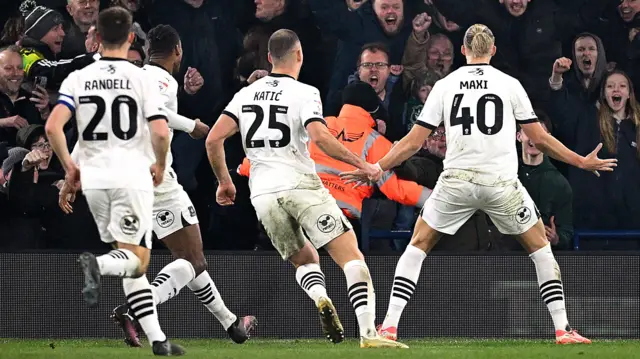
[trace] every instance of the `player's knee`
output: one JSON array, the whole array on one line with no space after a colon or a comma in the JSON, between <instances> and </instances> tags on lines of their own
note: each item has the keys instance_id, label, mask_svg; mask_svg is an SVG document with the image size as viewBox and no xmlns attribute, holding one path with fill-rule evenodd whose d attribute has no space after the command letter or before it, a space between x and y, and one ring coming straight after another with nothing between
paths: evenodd
<instances>
[{"instance_id":1,"label":"player's knee","mask_svg":"<svg viewBox=\"0 0 640 359\"><path fill-rule=\"evenodd\" d=\"M203 254L201 254L187 260L192 264L195 274L196 277L206 270L208 265L206 259Z\"/></svg>"},{"instance_id":2,"label":"player's knee","mask_svg":"<svg viewBox=\"0 0 640 359\"><path fill-rule=\"evenodd\" d=\"M308 242L302 249L290 257L289 256L289 260L294 266L296 268L303 265L315 263L315 264L319 264L319 256L317 252Z\"/></svg>"}]
</instances>

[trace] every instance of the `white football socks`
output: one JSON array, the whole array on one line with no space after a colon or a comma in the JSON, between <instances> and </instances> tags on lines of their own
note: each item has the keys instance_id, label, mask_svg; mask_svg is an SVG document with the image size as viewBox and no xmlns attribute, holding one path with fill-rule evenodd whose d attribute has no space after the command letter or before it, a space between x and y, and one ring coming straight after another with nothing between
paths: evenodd
<instances>
[{"instance_id":1,"label":"white football socks","mask_svg":"<svg viewBox=\"0 0 640 359\"><path fill-rule=\"evenodd\" d=\"M237 319L237 316L230 311L226 306L222 298L208 272L204 271L189 283L187 285L211 313L213 314L226 331Z\"/></svg>"},{"instance_id":2,"label":"white football socks","mask_svg":"<svg viewBox=\"0 0 640 359\"><path fill-rule=\"evenodd\" d=\"M107 276L130 277L137 273L140 265L140 260L132 251L125 249L116 249L96 258L98 263L101 275Z\"/></svg>"},{"instance_id":3,"label":"white football socks","mask_svg":"<svg viewBox=\"0 0 640 359\"><path fill-rule=\"evenodd\" d=\"M349 298L352 305L354 307L359 326L360 336L370 338L376 336L375 321L375 294L369 270L365 262L361 260L354 260L344 264L344 271L346 278Z\"/></svg>"},{"instance_id":4,"label":"white football socks","mask_svg":"<svg viewBox=\"0 0 640 359\"><path fill-rule=\"evenodd\" d=\"M181 289L195 278L195 271L192 265L189 261L182 259L177 259L163 268L151 284L155 295L156 306L174 297L179 293Z\"/></svg>"},{"instance_id":5,"label":"white football socks","mask_svg":"<svg viewBox=\"0 0 640 359\"><path fill-rule=\"evenodd\" d=\"M400 318L405 307L415 291L418 279L420 275L422 264L427 255L424 251L410 244L406 248L397 265L388 309L382 327L384 329L391 327L398 327Z\"/></svg>"},{"instance_id":6,"label":"white football socks","mask_svg":"<svg viewBox=\"0 0 640 359\"><path fill-rule=\"evenodd\" d=\"M559 267L552 253L550 243L529 255L535 265L540 292L542 299L546 304L551 315L554 323L555 330L566 330L570 328L567 317L565 305L562 281Z\"/></svg>"},{"instance_id":7,"label":"white football socks","mask_svg":"<svg viewBox=\"0 0 640 359\"><path fill-rule=\"evenodd\" d=\"M311 263L305 265L299 266L296 271L296 280L300 286L314 302L317 307L318 301L321 297L329 298L328 297L325 285L325 278L320 268L319 264Z\"/></svg>"},{"instance_id":8,"label":"white football socks","mask_svg":"<svg viewBox=\"0 0 640 359\"><path fill-rule=\"evenodd\" d=\"M151 287L145 275L138 278L123 278L123 287L128 305L134 316L142 328L150 343L157 342L162 342L167 339L159 324L156 308Z\"/></svg>"}]
</instances>

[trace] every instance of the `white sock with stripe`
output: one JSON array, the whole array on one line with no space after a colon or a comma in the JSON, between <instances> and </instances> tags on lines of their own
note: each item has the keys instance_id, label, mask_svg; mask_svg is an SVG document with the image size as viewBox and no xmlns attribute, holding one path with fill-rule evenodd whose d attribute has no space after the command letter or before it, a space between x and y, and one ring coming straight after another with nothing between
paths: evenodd
<instances>
[{"instance_id":1,"label":"white sock with stripe","mask_svg":"<svg viewBox=\"0 0 640 359\"><path fill-rule=\"evenodd\" d=\"M140 265L140 260L132 251L125 249L115 249L97 258L96 259L98 263L101 275L123 277L131 277L137 273Z\"/></svg>"}]
</instances>

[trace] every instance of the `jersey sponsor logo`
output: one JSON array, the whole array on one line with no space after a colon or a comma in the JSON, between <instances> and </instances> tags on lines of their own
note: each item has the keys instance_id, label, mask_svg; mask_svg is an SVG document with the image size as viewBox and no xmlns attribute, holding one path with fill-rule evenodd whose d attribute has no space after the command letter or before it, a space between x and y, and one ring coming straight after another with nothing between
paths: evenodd
<instances>
[{"instance_id":1,"label":"jersey sponsor logo","mask_svg":"<svg viewBox=\"0 0 640 359\"><path fill-rule=\"evenodd\" d=\"M138 232L140 227L140 223L138 217L134 215L125 215L120 221L120 227L122 231L125 235L134 235Z\"/></svg>"},{"instance_id":2,"label":"jersey sponsor logo","mask_svg":"<svg viewBox=\"0 0 640 359\"><path fill-rule=\"evenodd\" d=\"M165 92L168 89L169 85L167 82L159 81L159 89L161 92Z\"/></svg>"},{"instance_id":3,"label":"jersey sponsor logo","mask_svg":"<svg viewBox=\"0 0 640 359\"><path fill-rule=\"evenodd\" d=\"M478 75L480 76L484 75L484 69L480 67L477 67L473 69L467 72L474 75Z\"/></svg>"},{"instance_id":4,"label":"jersey sponsor logo","mask_svg":"<svg viewBox=\"0 0 640 359\"><path fill-rule=\"evenodd\" d=\"M170 211L166 210L160 210L157 215L156 217L156 221L160 227L165 228L169 227L170 226L174 223L175 219L175 218L174 214Z\"/></svg>"},{"instance_id":5,"label":"jersey sponsor logo","mask_svg":"<svg viewBox=\"0 0 640 359\"><path fill-rule=\"evenodd\" d=\"M273 87L277 87L279 85L279 81L275 79L274 80L266 81L265 83L270 86Z\"/></svg>"},{"instance_id":6,"label":"jersey sponsor logo","mask_svg":"<svg viewBox=\"0 0 640 359\"><path fill-rule=\"evenodd\" d=\"M364 133L365 132L355 133L349 132L345 132L345 129L342 129L342 131L338 133L338 131L334 129L329 129L329 130L335 137L337 139L344 142L354 142L358 140L363 137Z\"/></svg>"},{"instance_id":7,"label":"jersey sponsor logo","mask_svg":"<svg viewBox=\"0 0 640 359\"><path fill-rule=\"evenodd\" d=\"M531 211L528 207L524 207L524 206L519 208L516 212L515 218L516 222L520 224L524 224L528 223L531 219L532 215Z\"/></svg>"},{"instance_id":8,"label":"jersey sponsor logo","mask_svg":"<svg viewBox=\"0 0 640 359\"><path fill-rule=\"evenodd\" d=\"M318 218L317 222L317 226L319 230L323 233L329 233L333 231L336 227L337 226L336 219L332 216L328 214L323 214Z\"/></svg>"}]
</instances>

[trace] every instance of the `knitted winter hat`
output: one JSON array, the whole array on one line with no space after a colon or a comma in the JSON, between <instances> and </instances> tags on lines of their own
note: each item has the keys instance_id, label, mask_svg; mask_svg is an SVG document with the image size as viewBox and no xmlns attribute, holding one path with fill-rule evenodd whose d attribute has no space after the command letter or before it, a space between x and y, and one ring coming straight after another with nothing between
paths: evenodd
<instances>
[{"instance_id":1,"label":"knitted winter hat","mask_svg":"<svg viewBox=\"0 0 640 359\"><path fill-rule=\"evenodd\" d=\"M28 13L25 16L25 35L36 40L40 40L54 27L64 23L64 19L60 13L54 10L41 6L37 6L33 9L29 10L34 3L32 0L28 0L23 2L20 8L23 13Z\"/></svg>"},{"instance_id":2,"label":"knitted winter hat","mask_svg":"<svg viewBox=\"0 0 640 359\"><path fill-rule=\"evenodd\" d=\"M19 147L15 147L8 150L8 156L2 163L2 174L6 177L9 172L17 163L21 163L26 156L30 151L24 148Z\"/></svg>"},{"instance_id":3,"label":"knitted winter hat","mask_svg":"<svg viewBox=\"0 0 640 359\"><path fill-rule=\"evenodd\" d=\"M342 96L343 104L353 105L361 108L370 113L374 119L380 119L384 121L388 121L388 115L379 98L375 91L368 83L360 81L354 81L346 86L343 90Z\"/></svg>"}]
</instances>

